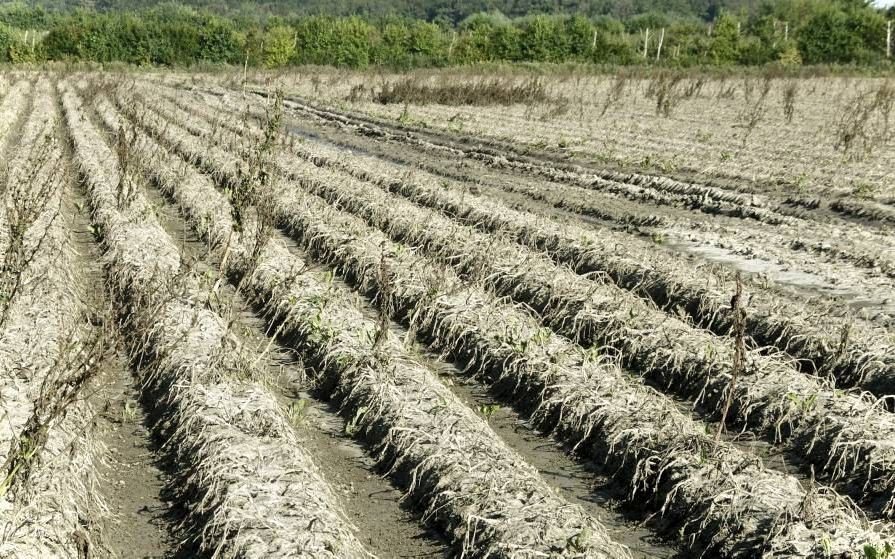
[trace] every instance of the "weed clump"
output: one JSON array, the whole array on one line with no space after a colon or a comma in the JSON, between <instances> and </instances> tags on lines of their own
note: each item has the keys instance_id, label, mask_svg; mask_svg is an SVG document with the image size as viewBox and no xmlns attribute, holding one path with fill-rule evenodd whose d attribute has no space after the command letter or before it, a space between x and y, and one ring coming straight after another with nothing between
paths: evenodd
<instances>
[{"instance_id":1,"label":"weed clump","mask_svg":"<svg viewBox=\"0 0 895 559\"><path fill-rule=\"evenodd\" d=\"M835 137L836 141L835 148L847 154L854 148L860 148L865 155L869 155L875 149L883 145L888 141L890 134L890 124L892 108L895 104L895 87L885 82L874 91L858 93L855 97L848 102L836 125Z\"/></svg>"},{"instance_id":2,"label":"weed clump","mask_svg":"<svg viewBox=\"0 0 895 559\"><path fill-rule=\"evenodd\" d=\"M783 88L783 105L782 109L784 118L787 124L791 123L795 112L795 101L798 90L798 83L795 81L791 81Z\"/></svg>"},{"instance_id":3,"label":"weed clump","mask_svg":"<svg viewBox=\"0 0 895 559\"><path fill-rule=\"evenodd\" d=\"M4 477L0 485L0 496L5 496L26 484L49 438L51 425L61 419L69 408L81 394L84 387L97 371L97 365L108 345L107 338L104 332L93 330L89 338L82 340L73 335L62 344L56 366L43 380L38 398L34 401L34 409L18 436L12 442L2 469Z\"/></svg>"},{"instance_id":4,"label":"weed clump","mask_svg":"<svg viewBox=\"0 0 895 559\"><path fill-rule=\"evenodd\" d=\"M679 90L683 79L683 75L664 72L658 74L650 81L645 94L647 98L654 98L656 101L656 114L666 117L670 117L674 109L683 97L683 92Z\"/></svg>"},{"instance_id":5,"label":"weed clump","mask_svg":"<svg viewBox=\"0 0 895 559\"><path fill-rule=\"evenodd\" d=\"M385 84L379 92L374 95L374 101L381 104L398 104L402 103L425 104L437 104L454 106L467 105L481 106L496 105L530 104L549 101L546 87L540 79L534 78L521 83L503 79L492 79L473 83L455 82L443 82L432 85L424 83L417 78L407 78L400 81Z\"/></svg>"},{"instance_id":6,"label":"weed clump","mask_svg":"<svg viewBox=\"0 0 895 559\"><path fill-rule=\"evenodd\" d=\"M10 174L5 185L0 186L0 194L6 194L6 227L7 244L0 258L0 324L5 323L10 304L21 287L23 271L27 269L44 242L46 234L36 233L37 239L32 239L38 220L49 210L52 214L49 218L49 222L53 221L58 213L58 207L50 208L53 191L63 167L56 165L54 140L46 136L28 155L26 159L30 164L27 171L20 175Z\"/></svg>"},{"instance_id":7,"label":"weed clump","mask_svg":"<svg viewBox=\"0 0 895 559\"><path fill-rule=\"evenodd\" d=\"M767 111L766 102L772 86L772 77L766 76L762 82L761 88L758 93L757 97L753 98L753 86L745 88L746 94L745 105L739 116L741 123L737 125L746 129L741 143L745 147L749 137L759 123L764 117Z\"/></svg>"},{"instance_id":8,"label":"weed clump","mask_svg":"<svg viewBox=\"0 0 895 559\"><path fill-rule=\"evenodd\" d=\"M622 97L628 85L628 76L623 73L619 73L614 79L607 92L600 115L601 116L605 115L611 106L615 105Z\"/></svg>"}]
</instances>

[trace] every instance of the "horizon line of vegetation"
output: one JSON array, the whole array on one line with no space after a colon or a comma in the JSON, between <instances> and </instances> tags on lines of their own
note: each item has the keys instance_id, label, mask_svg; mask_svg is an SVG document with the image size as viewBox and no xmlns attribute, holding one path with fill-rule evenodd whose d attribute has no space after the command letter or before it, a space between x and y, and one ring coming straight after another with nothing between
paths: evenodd
<instances>
[{"instance_id":1,"label":"horizon line of vegetation","mask_svg":"<svg viewBox=\"0 0 895 559\"><path fill-rule=\"evenodd\" d=\"M886 46L891 15L861 0L788 0L762 6L752 15L723 12L710 22L647 13L624 21L607 16L539 15L511 19L497 12L471 15L456 26L401 17L364 18L327 16L273 17L262 21L226 17L169 2L147 10L98 12L81 9L55 13L19 4L0 5L0 62L35 63L50 61L121 63L151 66L187 66L201 64L225 64L272 68L310 64L363 69L378 66L401 69L495 63L559 63L674 66L735 66L843 64L883 68L892 66Z\"/></svg>"}]
</instances>

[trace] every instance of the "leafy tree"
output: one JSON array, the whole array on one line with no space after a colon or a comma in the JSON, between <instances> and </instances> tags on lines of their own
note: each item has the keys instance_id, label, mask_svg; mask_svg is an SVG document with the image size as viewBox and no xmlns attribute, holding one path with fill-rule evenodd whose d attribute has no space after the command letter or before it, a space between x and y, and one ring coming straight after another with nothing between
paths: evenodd
<instances>
[{"instance_id":1,"label":"leafy tree","mask_svg":"<svg viewBox=\"0 0 895 559\"><path fill-rule=\"evenodd\" d=\"M451 41L456 44L451 51L452 61L459 63L469 63L485 61L516 61L522 59L521 49L522 33L521 29L505 16L499 12L477 13L465 19L459 26L459 37L453 35Z\"/></svg>"},{"instance_id":2,"label":"leafy tree","mask_svg":"<svg viewBox=\"0 0 895 559\"><path fill-rule=\"evenodd\" d=\"M410 42L409 32L406 24L402 21L387 22L381 31L379 44L374 52L373 59L374 63L379 64L388 64L391 62L394 66L404 68L410 67L410 61L411 57L408 51L408 45Z\"/></svg>"},{"instance_id":3,"label":"leafy tree","mask_svg":"<svg viewBox=\"0 0 895 559\"><path fill-rule=\"evenodd\" d=\"M279 67L288 64L324 64L360 68L373 64L401 68L496 61L653 63L639 56L643 30L649 27L651 39L662 29L666 30L661 65L800 63L871 63L881 59L884 46L885 16L860 0L770 0L734 18L732 9L761 0L447 0L348 0L336 3L308 0L288 4L274 0L261 4L230 0L190 0L190 4L162 3L146 10L149 0L92 0L98 11L72 9L80 0L34 0L35 5L0 4L0 22L13 21L0 36L0 56L16 60L51 59L130 62L136 64L186 65L198 62L242 63L247 55L249 64ZM21 42L17 38L42 26L47 32L40 43ZM367 15L341 18L350 12ZM625 15L624 22L607 14ZM715 18L711 28L702 19ZM316 6L318 14L312 16L309 6ZM514 20L508 15L531 14ZM651 40L651 54L657 45Z\"/></svg>"},{"instance_id":4,"label":"leafy tree","mask_svg":"<svg viewBox=\"0 0 895 559\"><path fill-rule=\"evenodd\" d=\"M803 62L802 57L794 41L787 41L781 45L777 58L778 62L784 66L800 66Z\"/></svg>"},{"instance_id":5,"label":"leafy tree","mask_svg":"<svg viewBox=\"0 0 895 559\"><path fill-rule=\"evenodd\" d=\"M711 59L714 64L721 65L731 64L737 61L740 53L740 36L738 24L734 18L728 14L722 14L716 21L714 26L711 43L709 50Z\"/></svg>"},{"instance_id":6,"label":"leafy tree","mask_svg":"<svg viewBox=\"0 0 895 559\"><path fill-rule=\"evenodd\" d=\"M351 17L351 18L335 20L335 26L334 30L337 41L332 56L331 63L337 66L343 66L355 68L362 68L368 66L371 60L371 53L374 42L376 31L371 24L359 17Z\"/></svg>"},{"instance_id":7,"label":"leafy tree","mask_svg":"<svg viewBox=\"0 0 895 559\"><path fill-rule=\"evenodd\" d=\"M16 43L16 40L10 27L0 22L0 62L6 62L10 60L10 49L14 47Z\"/></svg>"},{"instance_id":8,"label":"leafy tree","mask_svg":"<svg viewBox=\"0 0 895 559\"><path fill-rule=\"evenodd\" d=\"M403 68L408 68L418 65L439 65L445 63L445 34L437 25L416 20L405 20L395 19L384 23L379 35L379 41L373 53L373 63Z\"/></svg>"},{"instance_id":9,"label":"leafy tree","mask_svg":"<svg viewBox=\"0 0 895 559\"><path fill-rule=\"evenodd\" d=\"M14 28L23 29L45 29L50 21L50 16L44 8L40 6L30 6L20 2L14 2L0 5L0 22Z\"/></svg>"},{"instance_id":10,"label":"leafy tree","mask_svg":"<svg viewBox=\"0 0 895 559\"><path fill-rule=\"evenodd\" d=\"M521 30L516 26L509 24L503 24L490 29L490 45L491 51L495 60L508 61L518 61L523 59L522 47L523 35Z\"/></svg>"},{"instance_id":11,"label":"leafy tree","mask_svg":"<svg viewBox=\"0 0 895 559\"><path fill-rule=\"evenodd\" d=\"M456 36L451 36L452 47L449 47L449 53L450 61L457 64L468 64L499 59L496 55L496 49L492 43L497 30L487 26L477 26L468 29Z\"/></svg>"},{"instance_id":12,"label":"leafy tree","mask_svg":"<svg viewBox=\"0 0 895 559\"><path fill-rule=\"evenodd\" d=\"M368 22L359 17L343 18L333 18L320 16L299 20L296 27L297 49L298 53L295 61L300 63L323 64L361 68L370 64L378 31Z\"/></svg>"},{"instance_id":13,"label":"leafy tree","mask_svg":"<svg viewBox=\"0 0 895 559\"><path fill-rule=\"evenodd\" d=\"M566 43L564 57L568 57L580 61L586 61L591 52L596 29L588 19L582 16L578 15L565 20L563 33Z\"/></svg>"},{"instance_id":14,"label":"leafy tree","mask_svg":"<svg viewBox=\"0 0 895 559\"><path fill-rule=\"evenodd\" d=\"M567 39L563 33L564 27L560 19L546 16L535 16L521 21L520 52L522 60L540 62L558 62L564 60L569 50Z\"/></svg>"},{"instance_id":15,"label":"leafy tree","mask_svg":"<svg viewBox=\"0 0 895 559\"><path fill-rule=\"evenodd\" d=\"M626 28L630 33L638 33L647 29L654 31L663 28L667 28L670 24L669 18L664 14L652 11L632 17L627 21Z\"/></svg>"},{"instance_id":16,"label":"leafy tree","mask_svg":"<svg viewBox=\"0 0 895 559\"><path fill-rule=\"evenodd\" d=\"M212 18L199 28L197 35L198 43L197 56L200 61L219 63L236 63L240 62L244 53L245 39L238 31L232 22L219 18ZM294 51L294 39L292 30L287 28L292 43L292 50L287 58L287 63Z\"/></svg>"},{"instance_id":17,"label":"leafy tree","mask_svg":"<svg viewBox=\"0 0 895 559\"><path fill-rule=\"evenodd\" d=\"M296 62L310 64L325 64L329 53L335 46L334 26L332 18L321 16L313 16L308 18L303 18L296 23L297 49Z\"/></svg>"},{"instance_id":18,"label":"leafy tree","mask_svg":"<svg viewBox=\"0 0 895 559\"><path fill-rule=\"evenodd\" d=\"M445 46L445 36L441 28L434 24L416 20L408 23L408 33L407 50L414 59L426 61L436 61L440 58Z\"/></svg>"},{"instance_id":19,"label":"leafy tree","mask_svg":"<svg viewBox=\"0 0 895 559\"><path fill-rule=\"evenodd\" d=\"M871 60L873 47L868 41L878 37L878 44L882 47L885 27L884 18L878 14L859 9L853 5L848 6L829 4L822 7L798 29L798 47L806 63L828 63L867 62Z\"/></svg>"},{"instance_id":20,"label":"leafy tree","mask_svg":"<svg viewBox=\"0 0 895 559\"><path fill-rule=\"evenodd\" d=\"M598 30L594 47L590 55L590 61L596 63L632 64L636 59L636 55L634 51L622 35L601 30Z\"/></svg>"},{"instance_id":21,"label":"leafy tree","mask_svg":"<svg viewBox=\"0 0 895 559\"><path fill-rule=\"evenodd\" d=\"M617 34L619 35L625 32L625 27L624 23L617 19L610 16L603 15L595 17L591 20L596 29L605 33Z\"/></svg>"},{"instance_id":22,"label":"leafy tree","mask_svg":"<svg viewBox=\"0 0 895 559\"><path fill-rule=\"evenodd\" d=\"M43 39L43 46L48 58L55 60L62 60L80 58L80 44L85 30L74 22L65 22L67 23L56 24Z\"/></svg>"},{"instance_id":23,"label":"leafy tree","mask_svg":"<svg viewBox=\"0 0 895 559\"><path fill-rule=\"evenodd\" d=\"M297 39L296 35L292 28L281 25L273 27L266 32L263 47L263 64L269 68L278 68L287 65L296 54Z\"/></svg>"}]
</instances>

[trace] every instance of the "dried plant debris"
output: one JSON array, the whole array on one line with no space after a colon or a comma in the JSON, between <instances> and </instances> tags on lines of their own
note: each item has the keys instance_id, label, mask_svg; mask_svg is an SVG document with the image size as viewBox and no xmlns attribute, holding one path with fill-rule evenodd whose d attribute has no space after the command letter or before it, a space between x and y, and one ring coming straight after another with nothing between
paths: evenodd
<instances>
[{"instance_id":1,"label":"dried plant debris","mask_svg":"<svg viewBox=\"0 0 895 559\"><path fill-rule=\"evenodd\" d=\"M357 237L347 237L345 232L340 233L338 229L333 229L334 225L326 219L322 219L327 213L327 205L321 199L305 208L310 198L303 198L306 202L287 202L289 196L299 196L294 183L284 182L285 193L281 193L276 205L281 216L280 221L290 230L297 234L312 252L319 254L321 258L328 260L355 277L361 278L362 285L369 289L371 283L376 283L370 278L383 278L382 270L383 260L376 256L377 252L375 247L389 241L385 240L377 242L374 235L370 243L359 246L357 250L353 250L350 239L355 238L368 238L373 233L367 232ZM219 150L197 149L197 138L184 131L178 132L174 126L169 126L163 129L158 127L153 129L154 133L160 134L160 138L167 142L190 160L195 162L198 167L208 171L209 175L218 179L201 179L197 178L189 180L186 184L200 186L209 192L214 182L220 186L225 184L232 179L223 178L227 168L233 165L233 156L223 153ZM389 264L385 269L389 270L387 286L393 286L395 281L400 282L396 285L439 285L432 281L433 277L443 276L443 271L437 272L427 278L428 282L415 278L409 281L402 279L399 270L419 268L419 263L415 258L411 258L408 263L402 266L396 263ZM459 322L456 333L445 338L444 347L456 351L466 351L470 354L481 355L483 350L462 350L461 341L452 342L448 340L463 340L462 332L469 332L473 326L468 322ZM196 211L195 206L191 211L195 222L201 227L213 221L212 216L224 214L220 209L215 210L213 205L204 210ZM407 299L399 299L396 303L395 308L404 309L406 313L422 312L423 307L415 307L418 303L412 302L421 299L425 300L425 295L407 295ZM538 336L544 336L542 327L535 326L533 330L541 334L521 336L522 340L520 347L537 346ZM511 358L499 351L493 359L492 367L499 369L496 364L501 363L506 368L513 370L507 364ZM372 346L376 348L377 331L376 327L370 324L368 337ZM306 217L297 223L288 224L289 216L294 216L300 211L294 208L300 208ZM841 509L846 515L851 514L849 507L842 508L838 497L834 497L831 506L835 509ZM527 387L517 381L517 385L525 387L519 389L524 393L538 393L537 384L533 387ZM473 295L460 292L456 299L464 301L469 305ZM476 308L500 308L500 304L487 302ZM207 199L209 195L201 196L197 194L191 194L188 199L197 201ZM314 336L321 336L326 337L333 334L329 331L324 329L321 333L314 332ZM709 546L718 544L710 539L701 541L700 544ZM425 327L433 333L444 326L431 326ZM552 417L565 413L557 410L546 415ZM732 547L724 552L734 555L738 552ZM509 345L513 347L508 341L497 345L498 349ZM746 549L755 544L754 540L744 545ZM363 264L356 264L357 260L352 260L351 254L360 260ZM637 387L638 382L632 379L627 382ZM219 238L225 233L221 232L211 236ZM328 308L331 303L327 300L322 309ZM170 188L177 191L177 184L171 184ZM503 316L503 324L512 323ZM585 422L585 433L591 430ZM385 287L387 292L392 292L393 287ZM578 435L585 440L589 435ZM692 430L700 433L698 426ZM802 497L796 497L796 501L801 502ZM503 336L507 335L504 325ZM461 343L460 346L454 346L455 343ZM774 471L769 475L778 475ZM790 544L780 544L785 547ZM436 295L439 290L435 287ZM444 331L440 330L443 338ZM622 372L617 373L623 377ZM284 253L283 258L288 258ZM418 287L415 293L419 293ZM461 280L457 279L458 285ZM297 296L292 299L298 300ZM861 521L857 520L859 526ZM284 272L283 277L287 277ZM742 548L738 548L741 553Z\"/></svg>"},{"instance_id":2,"label":"dried plant debris","mask_svg":"<svg viewBox=\"0 0 895 559\"><path fill-rule=\"evenodd\" d=\"M387 76L371 87L349 71L333 75L329 89L290 76L181 74L0 73L0 152L8 157L0 175L0 335L0 554L19 557L114 556L103 518L112 516L101 466L113 452L99 435L97 395L108 393L108 362L135 379L148 432L164 462L164 500L172 524L157 524L173 554L219 557L373 557L378 545L320 442L308 444L304 397L330 401L341 425L327 435L351 444L363 460L357 469L394 486L394 504L420 531L429 530L462 558L640 557L604 512L642 523L658 555L691 554L716 557L885 557L895 544L895 343L885 301L868 302L864 313L826 291L787 289L773 276L687 258L678 245L685 231L691 243L816 271L819 277L877 296L895 281L895 257L886 245L894 200L868 162L888 160L890 84L859 80L851 93L839 82L767 75L719 79L676 72L607 76L491 76L465 71ZM512 406L539 445L560 443L613 497L612 504L578 505L492 416ZM785 145L825 117L830 137L804 155L812 162L839 161L850 187L826 186L824 168L806 174L806 182L791 192L772 179L785 156L768 141L776 133ZM267 355L275 345L288 347L303 367L288 389ZM698 170L692 152L725 151L723 171ZM708 103L724 115L729 131L692 117ZM489 405L469 404L456 382L489 394ZM85 241L99 258L92 269L81 252ZM817 103L819 87L830 87L829 107ZM767 174L753 168L761 157L769 161ZM125 352L131 369L108 355Z\"/></svg>"}]
</instances>

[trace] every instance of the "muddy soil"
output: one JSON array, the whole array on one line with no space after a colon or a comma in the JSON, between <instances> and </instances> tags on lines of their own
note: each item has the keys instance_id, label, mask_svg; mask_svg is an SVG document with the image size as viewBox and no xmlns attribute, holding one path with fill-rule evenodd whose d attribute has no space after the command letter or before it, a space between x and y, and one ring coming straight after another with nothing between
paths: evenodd
<instances>
[{"instance_id":1,"label":"muddy soil","mask_svg":"<svg viewBox=\"0 0 895 559\"><path fill-rule=\"evenodd\" d=\"M264 324L229 286L221 298L235 302L235 329L246 342L260 349L267 349L270 366L285 405L298 403L301 416L296 429L325 469L327 480L345 499L345 511L356 526L361 540L382 557L450 557L449 548L437 535L425 529L401 501L403 493L380 476L368 450L345 434L347 425L336 409L313 390L300 363L291 351L270 340ZM489 422L498 436L538 470L547 483L565 498L584 507L587 512L602 522L614 540L629 546L639 559L665 559L682 556L674 544L661 541L652 531L639 524L643 519L617 510L616 497L602 485L609 481L594 473L592 469L574 459L556 442L535 430L508 406L497 406ZM451 389L468 405L479 412L496 404L484 385L469 380L456 365L417 343L409 351L418 361L439 372ZM179 234L186 255L201 266L210 262L204 243L188 230L176 209L154 190L150 195L162 224L171 235ZM370 319L378 319L378 312L366 298L359 298L359 306ZM305 261L313 261L287 237L281 237L293 252ZM392 320L389 325L397 338L406 339L407 330ZM334 272L329 266L313 262L320 276ZM344 287L351 287L333 275L333 281Z\"/></svg>"},{"instance_id":2,"label":"muddy soil","mask_svg":"<svg viewBox=\"0 0 895 559\"><path fill-rule=\"evenodd\" d=\"M98 433L109 452L106 465L101 471L105 484L104 494L112 518L104 529L105 540L113 557L159 558L169 556L173 548L172 526L176 514L165 498L168 475L165 471L157 443L150 434L150 422L140 402L140 395L127 364L126 358L120 353L116 353L107 360L101 379L105 388L102 392L103 407L97 420Z\"/></svg>"},{"instance_id":3,"label":"muddy soil","mask_svg":"<svg viewBox=\"0 0 895 559\"><path fill-rule=\"evenodd\" d=\"M270 340L264 324L232 289L228 288L223 299L236 303L236 330L251 344L260 348L267 346L282 400L286 405L298 403L301 416L297 430L314 454L324 459L327 479L346 499L346 512L357 527L362 540L373 552L385 557L441 557L450 554L443 542L419 525L411 512L399 503L403 493L377 476L375 464L364 447L345 435L346 425L335 409L309 386L300 364L289 350ZM638 558L662 559L682 556L676 545L662 541L649 529L639 524L644 518L635 518L616 509L616 495L603 486L610 481L594 473L592 468L575 460L561 445L535 430L509 407L496 405L484 385L468 380L457 366L418 344L414 344L408 351L420 362L439 373L463 402L480 413L492 405L496 411L489 421L498 436L540 472L545 481L567 500L582 505L588 513L602 522L614 540L629 546ZM174 206L154 188L150 194L164 228L179 241L190 261L211 262L204 244L190 231ZM378 319L378 312L366 297L360 297L357 304L370 319ZM295 243L275 232L301 260L312 261ZM391 328L396 337L406 340L407 330L392 320ZM314 261L315 270L322 276L333 273L331 267ZM351 288L335 274L332 280L343 287Z\"/></svg>"},{"instance_id":4,"label":"muddy soil","mask_svg":"<svg viewBox=\"0 0 895 559\"><path fill-rule=\"evenodd\" d=\"M598 466L572 456L570 450L549 436L540 432L510 406L496 399L484 385L468 378L456 364L441 360L438 356L422 346L416 346L416 352L420 359L439 372L443 380L462 401L485 417L495 433L539 471L542 478L569 502L579 505L605 526L612 539L627 546L638 559L659 559L684 558L683 553L671 542L663 541L641 523L646 520L630 507L623 512L621 508L622 497L611 490L611 480L597 473Z\"/></svg>"},{"instance_id":5,"label":"muddy soil","mask_svg":"<svg viewBox=\"0 0 895 559\"><path fill-rule=\"evenodd\" d=\"M221 300L232 307L233 330L245 344L261 353L277 397L285 409L290 410L298 437L315 458L330 486L334 488L342 500L343 510L357 529L357 536L370 551L380 557L406 557L439 558L451 556L449 545L436 533L426 528L402 500L403 492L388 481L378 470L369 450L348 435L345 422L334 407L313 389L313 371L306 371L302 362L294 353L274 340L264 322L229 283L221 289ZM179 244L183 255L201 271L214 271L219 264L210 254L205 243L194 233L175 205L154 188L147 188L145 192L153 204L162 226Z\"/></svg>"},{"instance_id":6,"label":"muddy soil","mask_svg":"<svg viewBox=\"0 0 895 559\"><path fill-rule=\"evenodd\" d=\"M103 482L102 493L111 514L103 523L103 543L112 557L156 558L169 556L173 552L174 527L177 515L165 498L165 486L168 476L164 471L157 443L150 434L148 417L140 401L139 388L126 357L120 348L112 348L106 355L89 397L98 413L94 423L96 435L108 451L100 470ZM104 276L100 251L89 222L87 200L79 186L72 184L70 199L66 201L65 215L70 217L72 235L79 263L85 273L86 285L80 286L81 295L90 308L102 310L109 306L103 290Z\"/></svg>"},{"instance_id":7,"label":"muddy soil","mask_svg":"<svg viewBox=\"0 0 895 559\"><path fill-rule=\"evenodd\" d=\"M374 156L419 171L429 172L457 185L470 188L484 195L502 200L512 206L595 230L608 228L655 240L657 250L685 259L692 259L737 270L777 289L781 296L808 304L818 298L831 303L836 312L874 325L895 328L895 280L882 270L871 265L861 265L846 260L853 257L850 245L836 246L836 239L828 239L832 250L820 252L798 248L811 243L810 237L805 244L797 237L765 223L661 205L655 205L613 198L591 190L581 194L614 212L653 215L667 223L658 227L636 227L560 208L512 190L514 182L525 181L536 189L559 190L564 186L522 175L515 171L486 166L474 161L434 155L401 143L383 142L345 129L328 126L306 119L296 112L289 122L288 131L307 142L321 142L344 149L350 153ZM865 246L869 254L877 251L891 258L892 249L874 242Z\"/></svg>"},{"instance_id":8,"label":"muddy soil","mask_svg":"<svg viewBox=\"0 0 895 559\"><path fill-rule=\"evenodd\" d=\"M396 116L378 116L350 109L334 111L331 106L326 107L297 98L286 98L314 109L322 109L346 117L349 121L386 129L399 136L407 136L447 147L490 154L502 154L515 161L539 165L547 165L561 170L625 174L639 173L670 178L682 182L698 184L729 191L761 195L768 198L770 206L784 212L797 209L815 220L825 222L847 221L877 228L885 225L878 219L872 219L835 210L836 203L842 200L838 195L811 198L812 204L808 207L791 203L802 197L797 186L780 180L769 181L737 173L709 173L677 164L670 169L662 163L661 156L657 161L613 157L578 151L571 151L561 146L537 145L491 136L446 129L447 123L436 117L433 125L399 122ZM461 117L462 111L453 114ZM267 92L255 91L263 95Z\"/></svg>"}]
</instances>

